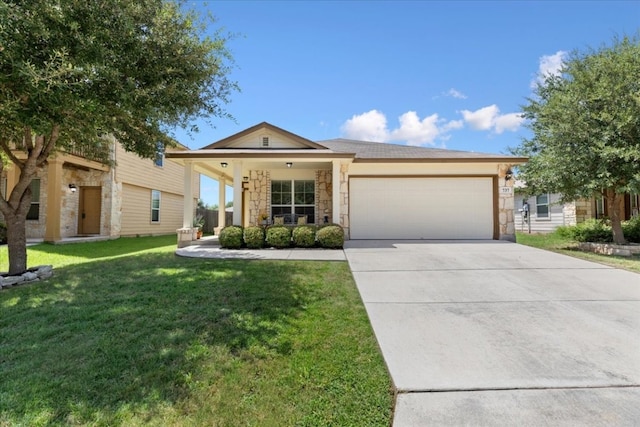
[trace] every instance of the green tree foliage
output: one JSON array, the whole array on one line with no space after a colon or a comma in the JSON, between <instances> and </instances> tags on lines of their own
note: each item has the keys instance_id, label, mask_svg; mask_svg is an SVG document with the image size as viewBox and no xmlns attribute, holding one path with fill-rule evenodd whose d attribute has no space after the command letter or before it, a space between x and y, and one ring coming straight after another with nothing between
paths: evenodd
<instances>
[{"instance_id":1,"label":"green tree foliage","mask_svg":"<svg viewBox=\"0 0 640 427\"><path fill-rule=\"evenodd\" d=\"M238 86L227 78L233 61L225 45L230 37L219 32L212 37L205 37L206 22L193 12L185 12L180 4L162 0L0 0L0 149L20 171L20 180L8 197L0 199L0 209L8 225L10 273L26 270L25 221L31 198L29 183L51 155L60 150L98 154L107 162L105 148L114 137L127 150L152 159L157 145L172 146L169 129L177 127L188 128L195 118L230 117L223 107Z\"/></svg>"},{"instance_id":2,"label":"green tree foliage","mask_svg":"<svg viewBox=\"0 0 640 427\"><path fill-rule=\"evenodd\" d=\"M520 168L520 176L526 183L530 193L555 192L562 194L564 201L600 194L605 197L612 226L614 241L621 244L625 241L621 223L623 216L623 193L640 190L640 45L637 38L615 39L612 45L581 52L575 51L568 56L559 75L548 75L537 86L533 96L522 109L534 136L526 140L512 153L530 157L529 162Z\"/></svg>"}]
</instances>

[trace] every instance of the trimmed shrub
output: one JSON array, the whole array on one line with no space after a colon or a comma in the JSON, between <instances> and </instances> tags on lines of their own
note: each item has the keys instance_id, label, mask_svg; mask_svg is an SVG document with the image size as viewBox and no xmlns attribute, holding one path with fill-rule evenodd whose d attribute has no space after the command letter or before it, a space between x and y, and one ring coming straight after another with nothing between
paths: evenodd
<instances>
[{"instance_id":1,"label":"trimmed shrub","mask_svg":"<svg viewBox=\"0 0 640 427\"><path fill-rule=\"evenodd\" d=\"M316 234L316 238L321 247L326 248L342 248L344 243L344 232L341 226L333 224L322 227Z\"/></svg>"},{"instance_id":2,"label":"trimmed shrub","mask_svg":"<svg viewBox=\"0 0 640 427\"><path fill-rule=\"evenodd\" d=\"M625 222L623 222L622 226L624 235L627 241L635 243L640 243L640 216L637 216Z\"/></svg>"},{"instance_id":3,"label":"trimmed shrub","mask_svg":"<svg viewBox=\"0 0 640 427\"><path fill-rule=\"evenodd\" d=\"M258 226L251 226L244 229L244 242L247 248L258 249L264 247L265 241L265 233L263 228Z\"/></svg>"},{"instance_id":4,"label":"trimmed shrub","mask_svg":"<svg viewBox=\"0 0 640 427\"><path fill-rule=\"evenodd\" d=\"M292 236L294 246L298 247L302 247L306 248L314 246L316 238L315 239L316 232L314 227L307 225L298 226L293 229Z\"/></svg>"},{"instance_id":5,"label":"trimmed shrub","mask_svg":"<svg viewBox=\"0 0 640 427\"><path fill-rule=\"evenodd\" d=\"M605 243L613 241L611 226L600 220L590 219L573 227L573 239L579 242L600 242Z\"/></svg>"},{"instance_id":6,"label":"trimmed shrub","mask_svg":"<svg viewBox=\"0 0 640 427\"><path fill-rule=\"evenodd\" d=\"M243 227L231 225L224 228L220 231L219 241L222 248L235 249L241 248L243 243Z\"/></svg>"},{"instance_id":7,"label":"trimmed shrub","mask_svg":"<svg viewBox=\"0 0 640 427\"><path fill-rule=\"evenodd\" d=\"M267 244L276 248L285 248L291 246L291 230L289 227L281 226L272 226L267 228L266 235L266 240Z\"/></svg>"}]
</instances>

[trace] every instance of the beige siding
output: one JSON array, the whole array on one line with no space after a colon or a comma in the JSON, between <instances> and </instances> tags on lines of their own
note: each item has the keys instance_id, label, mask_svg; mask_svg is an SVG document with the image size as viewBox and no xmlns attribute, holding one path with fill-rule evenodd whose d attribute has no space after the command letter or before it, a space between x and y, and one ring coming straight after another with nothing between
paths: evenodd
<instances>
[{"instance_id":1,"label":"beige siding","mask_svg":"<svg viewBox=\"0 0 640 427\"><path fill-rule=\"evenodd\" d=\"M184 170L183 166L165 159L163 167L155 166L153 160L141 158L135 154L127 152L118 144L116 144L116 181L125 184L132 184L141 187L177 194L183 194L184 190ZM200 190L200 174L194 173L193 192L195 199L199 198Z\"/></svg>"},{"instance_id":2,"label":"beige siding","mask_svg":"<svg viewBox=\"0 0 640 427\"><path fill-rule=\"evenodd\" d=\"M175 233L182 225L183 196L165 192L161 192L160 205L160 222L151 222L151 189L124 184L122 194L122 223L121 236L151 235Z\"/></svg>"},{"instance_id":3,"label":"beige siding","mask_svg":"<svg viewBox=\"0 0 640 427\"><path fill-rule=\"evenodd\" d=\"M549 218L538 218L536 210L536 197L531 197L527 199L530 209L531 232L546 233L553 232L558 226L571 225L565 217L566 210L564 209L564 205L559 202L559 194L550 194ZM523 196L518 194L515 197L514 217L515 225L517 231L528 231L528 225L523 220L521 209L523 205ZM573 218L570 222L573 223Z\"/></svg>"}]
</instances>

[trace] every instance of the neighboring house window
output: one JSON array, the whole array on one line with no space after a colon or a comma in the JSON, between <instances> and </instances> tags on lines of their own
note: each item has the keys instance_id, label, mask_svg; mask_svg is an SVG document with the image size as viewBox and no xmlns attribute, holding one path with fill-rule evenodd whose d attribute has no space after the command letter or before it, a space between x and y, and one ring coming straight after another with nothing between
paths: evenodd
<instances>
[{"instance_id":1,"label":"neighboring house window","mask_svg":"<svg viewBox=\"0 0 640 427\"><path fill-rule=\"evenodd\" d=\"M152 190L151 196L151 222L159 222L160 214L160 191L158 190Z\"/></svg>"},{"instance_id":2,"label":"neighboring house window","mask_svg":"<svg viewBox=\"0 0 640 427\"><path fill-rule=\"evenodd\" d=\"M638 194L630 193L630 198L631 204L630 208L632 217L636 217L636 216L640 215L640 195Z\"/></svg>"},{"instance_id":3,"label":"neighboring house window","mask_svg":"<svg viewBox=\"0 0 640 427\"><path fill-rule=\"evenodd\" d=\"M550 218L549 205L549 194L544 194L536 196L536 212L537 218Z\"/></svg>"},{"instance_id":4,"label":"neighboring house window","mask_svg":"<svg viewBox=\"0 0 640 427\"><path fill-rule=\"evenodd\" d=\"M306 215L308 223L315 223L315 181L311 180L286 180L284 181L272 181L271 188L271 207L272 215L291 214Z\"/></svg>"},{"instance_id":5,"label":"neighboring house window","mask_svg":"<svg viewBox=\"0 0 640 427\"><path fill-rule=\"evenodd\" d=\"M30 187L32 195L31 203L29 211L28 211L26 219L29 220L39 220L40 196L40 179L33 179L30 184Z\"/></svg>"},{"instance_id":6,"label":"neighboring house window","mask_svg":"<svg viewBox=\"0 0 640 427\"><path fill-rule=\"evenodd\" d=\"M595 199L596 209L596 219L600 219L604 217L605 215L605 208L604 197L599 197Z\"/></svg>"},{"instance_id":7,"label":"neighboring house window","mask_svg":"<svg viewBox=\"0 0 640 427\"><path fill-rule=\"evenodd\" d=\"M162 167L163 167L164 159L164 146L161 142L157 142L159 143L156 143L156 151L154 161L155 166Z\"/></svg>"}]
</instances>

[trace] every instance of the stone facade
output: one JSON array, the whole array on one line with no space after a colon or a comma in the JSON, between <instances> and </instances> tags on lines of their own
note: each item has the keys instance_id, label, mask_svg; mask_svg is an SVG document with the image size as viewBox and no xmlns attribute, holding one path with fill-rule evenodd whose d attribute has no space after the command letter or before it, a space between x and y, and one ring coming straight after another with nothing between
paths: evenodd
<instances>
[{"instance_id":1,"label":"stone facade","mask_svg":"<svg viewBox=\"0 0 640 427\"><path fill-rule=\"evenodd\" d=\"M349 172L349 164L343 162L340 166L339 194L340 206L340 224L343 228L345 233L345 238L348 239L350 235L349 229L350 225L349 220Z\"/></svg>"},{"instance_id":2,"label":"stone facade","mask_svg":"<svg viewBox=\"0 0 640 427\"><path fill-rule=\"evenodd\" d=\"M505 192L499 191L498 202L499 234L499 240L506 240L515 242L516 238L515 233L514 208L514 199L513 195L514 187L514 179L512 178L507 180L505 177L507 173L510 169L510 165L506 164L501 164L498 168L498 188L510 188L510 192Z\"/></svg>"},{"instance_id":3,"label":"stone facade","mask_svg":"<svg viewBox=\"0 0 640 427\"><path fill-rule=\"evenodd\" d=\"M316 204L316 224L321 224L325 222L325 216L328 222L331 222L332 214L332 197L333 193L332 180L332 171L328 170L316 170L316 192L315 196Z\"/></svg>"},{"instance_id":4,"label":"stone facade","mask_svg":"<svg viewBox=\"0 0 640 427\"><path fill-rule=\"evenodd\" d=\"M270 216L271 184L270 175L269 171L257 170L251 170L249 173L248 190L248 202L249 224L252 225L260 225L260 215L264 213Z\"/></svg>"}]
</instances>

